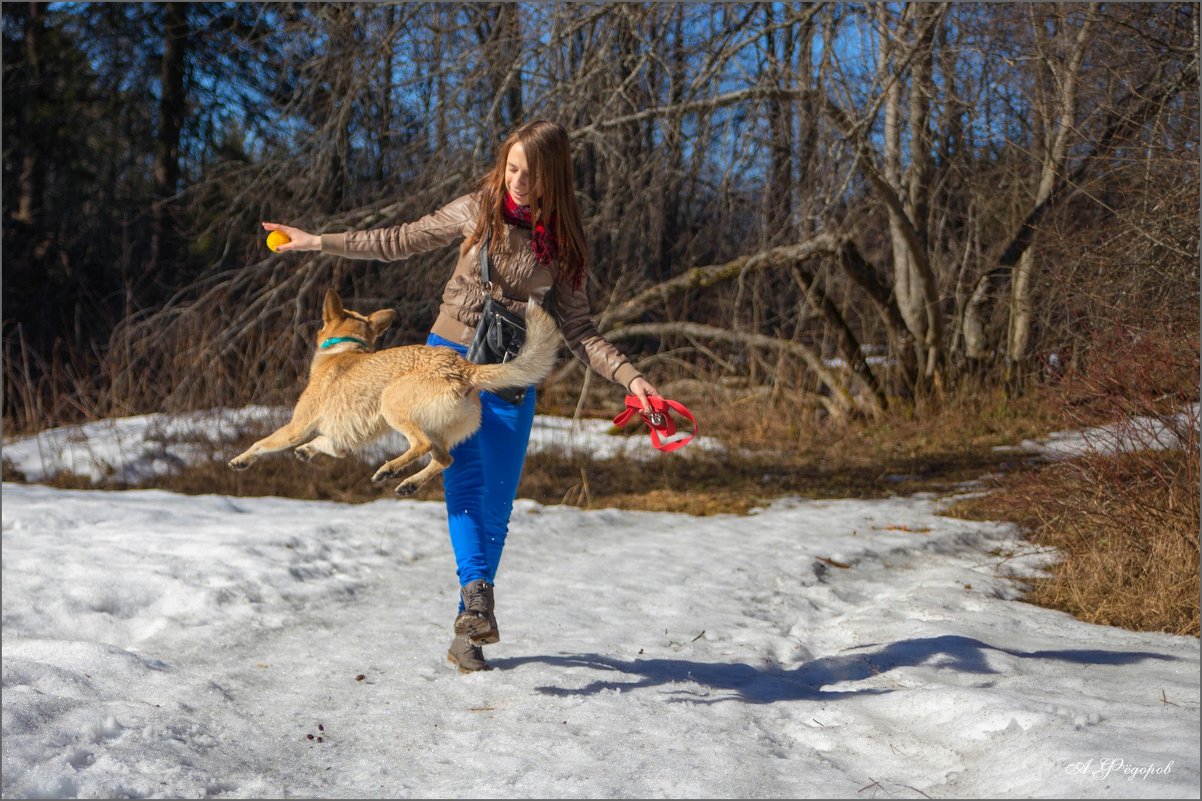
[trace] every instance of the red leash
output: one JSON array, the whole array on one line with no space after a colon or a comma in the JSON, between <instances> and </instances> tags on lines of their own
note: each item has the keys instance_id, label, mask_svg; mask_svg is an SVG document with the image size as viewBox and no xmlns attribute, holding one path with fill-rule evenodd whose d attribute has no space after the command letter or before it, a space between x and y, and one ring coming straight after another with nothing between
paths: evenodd
<instances>
[{"instance_id":1,"label":"red leash","mask_svg":"<svg viewBox=\"0 0 1202 801\"><path fill-rule=\"evenodd\" d=\"M698 435L698 426L692 413L682 403L657 396L647 396L652 409L650 416L643 411L641 403L637 396L627 395L625 401L625 409L614 418L613 423L619 427L625 426L636 414L650 427L650 436L653 447L664 452L671 452L680 448L692 441ZM666 443L662 440L676 435L676 425L669 411L674 411L690 422L693 431L685 438Z\"/></svg>"}]
</instances>

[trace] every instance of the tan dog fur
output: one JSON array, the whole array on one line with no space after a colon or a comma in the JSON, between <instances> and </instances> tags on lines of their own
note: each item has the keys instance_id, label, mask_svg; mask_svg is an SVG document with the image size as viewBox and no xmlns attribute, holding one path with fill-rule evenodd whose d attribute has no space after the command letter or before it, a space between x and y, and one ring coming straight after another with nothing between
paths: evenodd
<instances>
[{"instance_id":1,"label":"tan dog fur","mask_svg":"<svg viewBox=\"0 0 1202 801\"><path fill-rule=\"evenodd\" d=\"M453 463L449 450L478 430L481 418L479 391L528 386L544 378L554 365L558 348L557 328L549 315L534 303L526 308L527 340L517 357L502 365L475 365L448 348L417 345L391 348L376 352L369 349L392 322L396 313L386 309L367 316L345 309L337 292L330 288L323 303L323 326L316 337L318 345L334 337L353 337L364 341L366 348L349 341L316 351L311 364L309 380L296 405L290 422L253 445L228 463L233 470L244 470L262 455L294 447L296 456L306 462L321 452L338 458L373 441L391 428L406 437L410 448L375 471L372 481L381 482L395 477L421 456L431 453L431 463L396 486L397 495L406 496Z\"/></svg>"}]
</instances>

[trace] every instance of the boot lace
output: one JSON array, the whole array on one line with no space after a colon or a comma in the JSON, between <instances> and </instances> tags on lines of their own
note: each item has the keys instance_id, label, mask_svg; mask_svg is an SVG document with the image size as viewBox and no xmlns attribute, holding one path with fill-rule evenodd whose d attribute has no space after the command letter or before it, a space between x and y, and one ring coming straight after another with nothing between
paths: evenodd
<instances>
[{"instance_id":1,"label":"boot lace","mask_svg":"<svg viewBox=\"0 0 1202 801\"><path fill-rule=\"evenodd\" d=\"M479 612L483 614L487 613L487 592L492 589L492 585L482 581L474 583L464 590L464 597L465 611Z\"/></svg>"}]
</instances>

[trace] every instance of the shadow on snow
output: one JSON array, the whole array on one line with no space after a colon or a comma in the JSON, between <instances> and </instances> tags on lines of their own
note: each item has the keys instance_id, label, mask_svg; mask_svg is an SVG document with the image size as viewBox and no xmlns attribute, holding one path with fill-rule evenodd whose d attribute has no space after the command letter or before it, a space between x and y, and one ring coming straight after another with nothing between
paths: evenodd
<instances>
[{"instance_id":1,"label":"shadow on snow","mask_svg":"<svg viewBox=\"0 0 1202 801\"><path fill-rule=\"evenodd\" d=\"M705 703L733 700L759 704L790 700L836 700L846 697L889 693L893 690L880 688L824 690L826 686L863 680L900 667L921 665L936 659L937 668L984 675L1001 673L989 665L985 652L992 651L1026 659L1054 660L1082 665L1123 665L1148 660L1173 660L1177 657L1147 652L1128 652L1087 649L1073 650L1018 651L999 648L969 637L949 635L895 642L871 652L818 658L791 670L773 665L758 667L741 663L730 664L703 662L681 659L646 659L622 660L596 654L500 658L490 660L496 668L511 669L531 662L563 667L584 667L622 674L611 680L595 681L578 688L547 686L536 688L544 694L560 696L594 695L607 690L625 691L671 685L699 685L707 691L676 689L672 693L681 697L672 700ZM726 693L719 697L711 697L712 690ZM855 650L877 647L871 644Z\"/></svg>"}]
</instances>

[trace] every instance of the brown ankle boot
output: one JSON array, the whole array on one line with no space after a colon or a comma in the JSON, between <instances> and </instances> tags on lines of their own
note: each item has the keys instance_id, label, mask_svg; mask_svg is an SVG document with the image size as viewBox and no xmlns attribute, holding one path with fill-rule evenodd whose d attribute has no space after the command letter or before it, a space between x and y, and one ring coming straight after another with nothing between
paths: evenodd
<instances>
[{"instance_id":1,"label":"brown ankle boot","mask_svg":"<svg viewBox=\"0 0 1202 801\"><path fill-rule=\"evenodd\" d=\"M460 673L468 673L480 671L488 671L494 669L484 659L482 648L478 645L474 645L464 635L456 635L451 644L447 655L448 661L456 665Z\"/></svg>"},{"instance_id":2,"label":"brown ankle boot","mask_svg":"<svg viewBox=\"0 0 1202 801\"><path fill-rule=\"evenodd\" d=\"M492 584L482 579L470 582L461 588L461 593L464 609L456 619L454 629L457 634L465 636L475 645L499 643L500 639L495 614L494 589Z\"/></svg>"}]
</instances>

